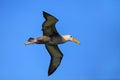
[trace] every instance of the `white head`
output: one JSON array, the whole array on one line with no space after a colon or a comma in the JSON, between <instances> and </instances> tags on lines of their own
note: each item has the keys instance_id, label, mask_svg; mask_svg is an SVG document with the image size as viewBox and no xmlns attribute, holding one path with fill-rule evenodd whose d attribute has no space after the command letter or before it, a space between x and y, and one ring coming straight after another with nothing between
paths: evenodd
<instances>
[{"instance_id":1,"label":"white head","mask_svg":"<svg viewBox=\"0 0 120 80\"><path fill-rule=\"evenodd\" d=\"M65 42L70 41L74 42L78 44L80 44L80 42L76 39L74 38L70 35L64 35L62 36L65 41Z\"/></svg>"}]
</instances>

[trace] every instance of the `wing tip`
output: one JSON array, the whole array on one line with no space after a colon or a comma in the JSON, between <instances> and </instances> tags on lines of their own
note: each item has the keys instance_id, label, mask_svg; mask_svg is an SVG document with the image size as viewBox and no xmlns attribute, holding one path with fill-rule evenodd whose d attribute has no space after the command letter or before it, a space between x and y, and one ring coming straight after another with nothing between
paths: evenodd
<instances>
[{"instance_id":1,"label":"wing tip","mask_svg":"<svg viewBox=\"0 0 120 80\"><path fill-rule=\"evenodd\" d=\"M44 11L43 10L43 15L46 16L53 16L48 13Z\"/></svg>"},{"instance_id":2,"label":"wing tip","mask_svg":"<svg viewBox=\"0 0 120 80\"><path fill-rule=\"evenodd\" d=\"M43 14L46 14L48 12L43 11Z\"/></svg>"},{"instance_id":3,"label":"wing tip","mask_svg":"<svg viewBox=\"0 0 120 80\"><path fill-rule=\"evenodd\" d=\"M47 20L48 15L49 16L53 17L57 22L58 20L58 19L52 15L44 11L43 10L43 15Z\"/></svg>"},{"instance_id":4,"label":"wing tip","mask_svg":"<svg viewBox=\"0 0 120 80\"><path fill-rule=\"evenodd\" d=\"M48 76L52 75L56 70L57 68L51 71L50 69L48 72Z\"/></svg>"},{"instance_id":5,"label":"wing tip","mask_svg":"<svg viewBox=\"0 0 120 80\"><path fill-rule=\"evenodd\" d=\"M59 65L57 67L51 64L50 64L48 72L48 76L52 75L56 70L57 69Z\"/></svg>"},{"instance_id":6,"label":"wing tip","mask_svg":"<svg viewBox=\"0 0 120 80\"><path fill-rule=\"evenodd\" d=\"M49 76L54 73L56 69L49 68L48 72L48 76Z\"/></svg>"},{"instance_id":7,"label":"wing tip","mask_svg":"<svg viewBox=\"0 0 120 80\"><path fill-rule=\"evenodd\" d=\"M48 71L48 76L52 75L54 72Z\"/></svg>"},{"instance_id":8,"label":"wing tip","mask_svg":"<svg viewBox=\"0 0 120 80\"><path fill-rule=\"evenodd\" d=\"M53 73L48 73L48 77L49 76Z\"/></svg>"}]
</instances>

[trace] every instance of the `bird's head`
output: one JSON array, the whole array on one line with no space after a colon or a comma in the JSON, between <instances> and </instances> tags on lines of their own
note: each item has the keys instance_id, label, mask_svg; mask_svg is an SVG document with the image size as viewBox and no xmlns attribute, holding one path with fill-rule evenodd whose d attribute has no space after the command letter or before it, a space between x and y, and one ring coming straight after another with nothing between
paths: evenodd
<instances>
[{"instance_id":1,"label":"bird's head","mask_svg":"<svg viewBox=\"0 0 120 80\"><path fill-rule=\"evenodd\" d=\"M76 39L74 38L70 35L64 35L62 36L65 41L66 43L66 41L70 41L74 42L78 44L80 44L80 42Z\"/></svg>"}]
</instances>

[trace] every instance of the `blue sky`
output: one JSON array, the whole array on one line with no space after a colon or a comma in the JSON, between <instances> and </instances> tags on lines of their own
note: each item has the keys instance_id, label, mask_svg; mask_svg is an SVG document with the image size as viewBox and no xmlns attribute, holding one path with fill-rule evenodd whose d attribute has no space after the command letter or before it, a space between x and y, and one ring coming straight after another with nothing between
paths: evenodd
<instances>
[{"instance_id":1,"label":"blue sky","mask_svg":"<svg viewBox=\"0 0 120 80\"><path fill-rule=\"evenodd\" d=\"M75 1L69 0L14 0L1 0L0 3L0 45L1 45L0 52L0 80L119 80L120 78L120 0L73 0ZM64 55L63 59L59 67L54 74L49 77L47 76L48 68L50 60L50 57L47 51L43 45L33 45L25 46L23 43L30 37L38 37L42 35L41 26L44 20L42 13L43 10L53 15L59 19L59 21L56 25L57 30L61 35L66 34L70 34L77 39L81 41L80 45L70 42L60 45L59 46Z\"/></svg>"}]
</instances>

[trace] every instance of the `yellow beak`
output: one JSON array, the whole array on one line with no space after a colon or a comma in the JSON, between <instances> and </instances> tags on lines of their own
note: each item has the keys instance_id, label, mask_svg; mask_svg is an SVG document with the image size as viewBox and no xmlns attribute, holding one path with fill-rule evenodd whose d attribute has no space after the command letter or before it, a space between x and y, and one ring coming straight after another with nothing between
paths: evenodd
<instances>
[{"instance_id":1,"label":"yellow beak","mask_svg":"<svg viewBox=\"0 0 120 80\"><path fill-rule=\"evenodd\" d=\"M80 44L80 42L74 38L72 38L72 42L74 42L78 44Z\"/></svg>"}]
</instances>

